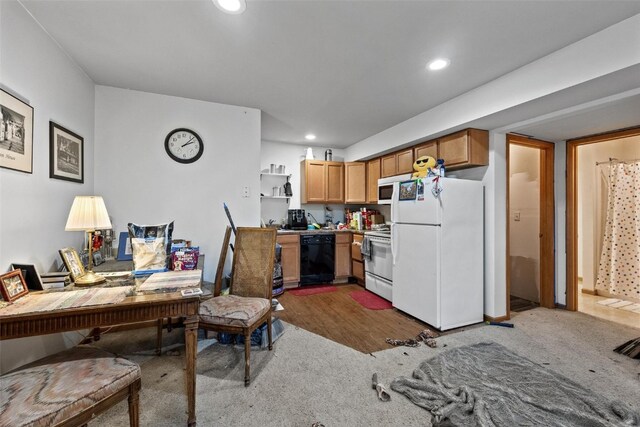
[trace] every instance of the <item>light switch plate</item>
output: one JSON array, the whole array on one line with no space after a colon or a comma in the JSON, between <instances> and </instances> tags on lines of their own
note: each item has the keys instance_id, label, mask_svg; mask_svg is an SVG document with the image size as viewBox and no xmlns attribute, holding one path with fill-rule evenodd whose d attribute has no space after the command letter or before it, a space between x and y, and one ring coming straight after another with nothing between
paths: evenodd
<instances>
[{"instance_id":1,"label":"light switch plate","mask_svg":"<svg viewBox=\"0 0 640 427\"><path fill-rule=\"evenodd\" d=\"M514 215L514 221L520 221L520 212L515 212Z\"/></svg>"}]
</instances>

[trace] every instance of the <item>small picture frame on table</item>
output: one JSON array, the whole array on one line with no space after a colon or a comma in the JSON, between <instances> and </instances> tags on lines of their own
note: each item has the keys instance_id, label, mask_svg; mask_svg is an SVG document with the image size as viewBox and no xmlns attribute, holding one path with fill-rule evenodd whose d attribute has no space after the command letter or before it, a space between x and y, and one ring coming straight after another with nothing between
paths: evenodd
<instances>
[{"instance_id":1,"label":"small picture frame on table","mask_svg":"<svg viewBox=\"0 0 640 427\"><path fill-rule=\"evenodd\" d=\"M12 302L21 297L29 293L28 287L24 280L21 270L14 270L1 276L0 277L0 293L5 301Z\"/></svg>"},{"instance_id":2,"label":"small picture frame on table","mask_svg":"<svg viewBox=\"0 0 640 427\"><path fill-rule=\"evenodd\" d=\"M29 290L42 290L44 289L41 278L33 264L17 264L15 263L11 265L12 270L20 270L26 283Z\"/></svg>"},{"instance_id":3,"label":"small picture frame on table","mask_svg":"<svg viewBox=\"0 0 640 427\"><path fill-rule=\"evenodd\" d=\"M50 122L50 178L70 181L80 183L84 183L84 139L79 135L51 121Z\"/></svg>"},{"instance_id":4,"label":"small picture frame on table","mask_svg":"<svg viewBox=\"0 0 640 427\"><path fill-rule=\"evenodd\" d=\"M133 258L133 253L132 249L131 240L128 232L121 232L119 235L118 253L117 260L120 261L131 261Z\"/></svg>"},{"instance_id":5,"label":"small picture frame on table","mask_svg":"<svg viewBox=\"0 0 640 427\"><path fill-rule=\"evenodd\" d=\"M59 250L60 255L63 262L69 272L72 279L74 281L85 274L85 270L81 260L77 251L74 248L68 247Z\"/></svg>"}]
</instances>

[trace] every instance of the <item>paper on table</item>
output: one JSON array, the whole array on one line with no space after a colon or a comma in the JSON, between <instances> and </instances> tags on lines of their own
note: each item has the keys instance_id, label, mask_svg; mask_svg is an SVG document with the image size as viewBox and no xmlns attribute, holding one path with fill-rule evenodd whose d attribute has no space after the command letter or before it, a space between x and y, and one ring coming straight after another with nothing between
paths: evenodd
<instances>
[{"instance_id":1,"label":"paper on table","mask_svg":"<svg viewBox=\"0 0 640 427\"><path fill-rule=\"evenodd\" d=\"M202 272L201 270L188 270L184 271L170 271L152 274L144 283L140 285L139 290L144 291L180 288L199 287L201 282Z\"/></svg>"}]
</instances>

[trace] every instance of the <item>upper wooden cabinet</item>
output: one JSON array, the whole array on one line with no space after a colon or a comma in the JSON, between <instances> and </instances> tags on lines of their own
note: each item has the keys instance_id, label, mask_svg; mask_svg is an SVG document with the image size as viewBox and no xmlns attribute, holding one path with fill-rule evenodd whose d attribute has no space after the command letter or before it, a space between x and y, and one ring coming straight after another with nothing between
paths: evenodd
<instances>
[{"instance_id":1,"label":"upper wooden cabinet","mask_svg":"<svg viewBox=\"0 0 640 427\"><path fill-rule=\"evenodd\" d=\"M438 140L432 140L419 145L414 148L414 159L418 159L420 157L424 156L428 156L432 157L436 159L440 158L438 151Z\"/></svg>"},{"instance_id":2,"label":"upper wooden cabinet","mask_svg":"<svg viewBox=\"0 0 640 427\"><path fill-rule=\"evenodd\" d=\"M301 165L301 203L344 203L344 163L340 162L336 162L309 160L302 160Z\"/></svg>"},{"instance_id":3,"label":"upper wooden cabinet","mask_svg":"<svg viewBox=\"0 0 640 427\"><path fill-rule=\"evenodd\" d=\"M444 159L447 170L454 170L477 166L489 165L489 143L488 132L484 130L472 129L468 129L438 139L439 153L440 158Z\"/></svg>"},{"instance_id":4,"label":"upper wooden cabinet","mask_svg":"<svg viewBox=\"0 0 640 427\"><path fill-rule=\"evenodd\" d=\"M413 172L413 148L409 148L381 157L381 176L386 177Z\"/></svg>"},{"instance_id":5,"label":"upper wooden cabinet","mask_svg":"<svg viewBox=\"0 0 640 427\"><path fill-rule=\"evenodd\" d=\"M367 163L363 162L344 162L345 178L345 203L366 203L367 199L366 197L367 193Z\"/></svg>"},{"instance_id":6,"label":"upper wooden cabinet","mask_svg":"<svg viewBox=\"0 0 640 427\"><path fill-rule=\"evenodd\" d=\"M366 203L377 203L378 199L378 180L381 176L381 162L380 158L376 158L367 162L367 194Z\"/></svg>"}]
</instances>

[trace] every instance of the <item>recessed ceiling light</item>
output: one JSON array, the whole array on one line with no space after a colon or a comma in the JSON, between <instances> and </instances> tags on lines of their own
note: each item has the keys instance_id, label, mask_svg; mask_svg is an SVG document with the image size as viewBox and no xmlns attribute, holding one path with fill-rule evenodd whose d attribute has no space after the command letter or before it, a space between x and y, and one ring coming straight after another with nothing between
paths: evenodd
<instances>
[{"instance_id":1,"label":"recessed ceiling light","mask_svg":"<svg viewBox=\"0 0 640 427\"><path fill-rule=\"evenodd\" d=\"M221 10L226 13L233 14L241 14L246 9L246 5L245 0L213 0L214 4Z\"/></svg>"},{"instance_id":2,"label":"recessed ceiling light","mask_svg":"<svg viewBox=\"0 0 640 427\"><path fill-rule=\"evenodd\" d=\"M432 61L428 64L428 68L433 71L440 70L445 68L450 64L450 60L449 60L445 58L439 58Z\"/></svg>"},{"instance_id":3,"label":"recessed ceiling light","mask_svg":"<svg viewBox=\"0 0 640 427\"><path fill-rule=\"evenodd\" d=\"M316 135L312 134L307 134L306 136L305 134L305 139L311 141L315 140L316 139Z\"/></svg>"}]
</instances>

